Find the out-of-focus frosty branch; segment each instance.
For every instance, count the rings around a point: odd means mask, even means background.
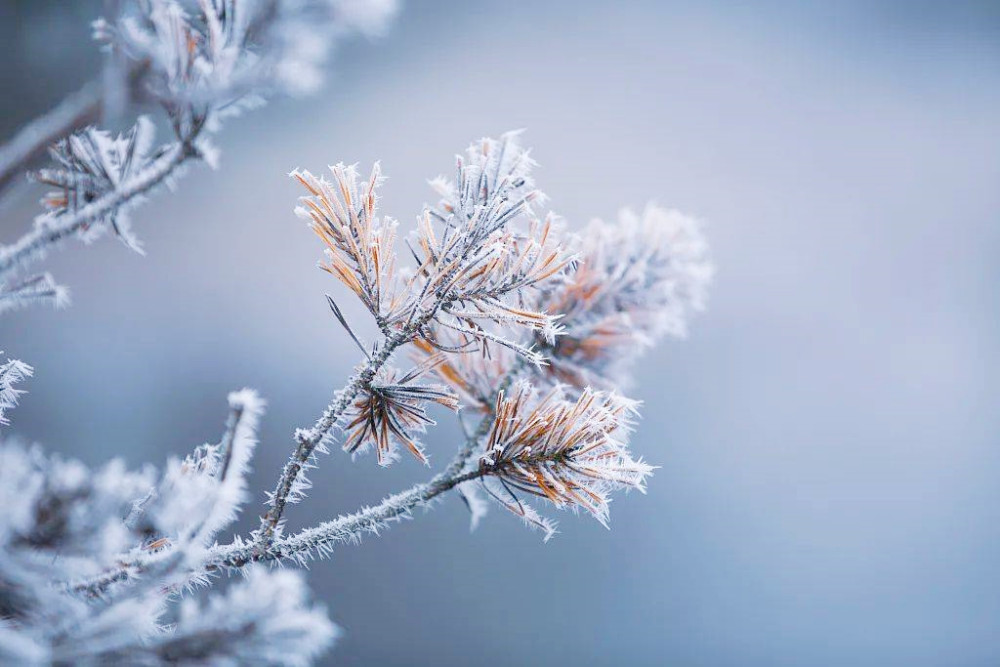
[[[180,605],[178,619],[169,632],[155,632],[143,642],[131,642],[94,651],[92,646],[83,646],[83,655],[93,664],[139,664],[143,665],[210,664],[253,664],[304,667],[310,664],[332,644],[340,631],[328,618],[324,608],[308,606],[308,590],[301,576],[291,571],[268,572],[260,568],[250,568],[245,581],[234,584],[225,594],[211,597],[204,606],[191,599],[184,599]],[[77,658],[71,651],[59,656],[64,661]]]
[[[165,182],[189,159],[198,154],[190,144],[179,144],[171,147],[161,156],[132,178],[98,199],[85,205],[73,212],[54,217],[40,219],[33,230],[23,236],[14,243],[0,249],[0,275],[5,275],[42,257],[49,248],[63,240],[85,230],[89,225],[126,205]]]
[[[7,246],[0,247],[0,284],[25,283],[38,277],[16,280],[11,275],[44,256],[49,249],[74,235],[88,241],[109,226],[133,250],[140,247],[129,231],[126,211],[159,184],[177,175],[183,163],[201,158],[213,166],[217,163],[216,151],[206,138],[224,119],[261,104],[266,98],[279,94],[304,94],[318,88],[323,62],[332,45],[350,32],[377,33],[396,10],[396,0],[124,0],[108,4],[112,14],[95,22],[95,36],[110,53],[102,87],[92,83],[22,129],[7,145],[0,148],[0,189],[48,146],[58,140],[52,154],[59,168],[42,170],[36,179],[58,188],[43,201],[50,210],[37,219],[33,230]],[[116,140],[90,126],[102,107],[116,108],[133,99],[162,107],[175,138],[147,157],[152,140],[152,125],[142,120]],[[0,293],[0,313],[15,301],[18,306],[41,302],[65,303],[65,299],[9,289]],[[121,151],[122,137],[141,140],[141,149]]]
[[[9,285],[0,281],[0,315],[8,311],[41,303],[48,304],[58,308],[66,305],[69,301],[69,291],[66,287],[57,285],[51,275],[47,273],[38,274],[23,280],[18,280]]]

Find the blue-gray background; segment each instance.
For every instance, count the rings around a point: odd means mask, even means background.
[[[384,210],[408,224],[430,195],[423,179],[451,170],[453,154],[477,137],[523,126],[541,167],[537,175],[554,208],[576,224],[652,198],[705,219],[719,270],[708,313],[694,323],[689,341],[664,344],[642,364],[635,393],[646,405],[634,448],[661,466],[646,495],[616,499],[609,533],[588,518],[560,515],[562,534],[547,544],[498,511],[470,536],[465,511],[454,497],[410,522],[314,566],[310,581],[347,634],[332,656],[340,664],[836,665],[845,664],[983,665],[1000,663],[1000,450],[998,446],[1000,230],[1000,9],[991,2],[740,3],[454,2],[410,2],[386,38],[342,49],[323,95],[303,101],[283,101],[232,123],[221,136],[223,169],[189,172],[175,195],[158,195],[134,216],[149,257],[133,256],[112,240],[58,252],[48,265],[75,293],[70,310],[16,313],[0,324],[1,348],[37,366],[15,419],[16,432],[93,463],[118,455],[137,465],[218,437],[227,390],[250,384],[270,400],[253,488],[270,488],[294,427],[310,422],[353,366],[355,354],[325,307],[323,292],[344,292],[315,267],[319,246],[291,211],[299,190],[284,176],[291,168],[380,159],[388,176]],[[86,28],[96,3],[4,3],[3,130],[7,133],[99,70]],[[385,471],[337,453],[324,459],[309,500],[292,511],[290,529],[372,501],[429,473],[408,459]],[[34,192],[2,211],[2,237],[9,240],[29,224]],[[435,464],[448,459],[456,429],[447,426],[428,436]]]

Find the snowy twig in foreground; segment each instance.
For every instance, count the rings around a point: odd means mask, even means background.
[[[19,398],[23,391],[14,386],[34,374],[32,367],[16,359],[11,359],[0,364],[0,425],[6,425],[8,421],[5,415],[5,411],[16,406]]]

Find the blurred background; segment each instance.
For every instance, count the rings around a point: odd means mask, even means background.
[[[574,226],[653,199],[704,219],[719,270],[707,313],[694,322],[689,341],[664,343],[643,362],[633,394],[646,402],[634,449],[661,467],[645,496],[618,496],[609,533],[588,517],[559,514],[561,534],[548,544],[497,509],[470,536],[467,512],[455,496],[362,546],[346,546],[312,568],[310,582],[346,635],[328,659],[341,665],[664,665],[1000,665],[1000,324],[997,293],[1000,277],[1000,5],[990,1],[796,3],[550,2],[473,3],[409,1],[385,38],[341,49],[321,96],[279,102],[231,123],[220,135],[222,169],[192,168],[174,194],[159,194],[133,215],[149,256],[133,255],[112,239],[55,253],[46,264],[74,293],[69,310],[15,312],[0,323],[1,349],[37,367],[11,430],[92,465],[117,455],[138,466],[219,437],[227,391],[249,384],[270,400],[252,484],[262,499],[290,450],[292,429],[312,422],[358,360],[322,296],[345,291],[315,267],[320,245],[292,213],[299,190],[285,175],[291,168],[380,159],[387,174],[383,211],[408,224],[432,196],[424,181],[452,169],[454,154],[476,138],[522,127],[539,163],[537,182]],[[3,137],[99,73],[101,60],[88,34],[100,2],[1,2]],[[386,470],[335,451],[314,474],[311,497],[291,512],[289,530],[353,509],[431,474],[409,458]],[[0,241],[12,240],[31,224],[37,192],[29,188],[0,212]],[[457,428],[449,421],[427,436],[433,465],[444,464],[456,443]]]

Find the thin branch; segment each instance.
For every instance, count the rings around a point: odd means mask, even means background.
[[[485,416],[474,435],[467,439],[447,468],[426,482],[384,499],[378,504],[301,531],[293,535],[276,539],[264,548],[259,548],[256,542],[238,538],[229,544],[212,548],[205,562],[205,571],[240,568],[255,562],[270,562],[289,558],[304,559],[311,553],[326,554],[333,544],[357,541],[358,536],[366,532],[379,532],[388,523],[409,513],[413,510],[461,484],[481,477],[484,473],[478,468],[466,472],[462,472],[480,437],[487,432],[492,421],[492,413]],[[126,582],[141,574],[149,567],[167,558],[169,554],[160,553],[141,556],[86,580],[68,584],[67,589],[86,596],[99,597],[114,584]]]
[[[246,540],[239,537],[229,544],[212,547],[205,561],[204,569],[191,574],[194,578],[219,569],[239,569],[255,562],[272,562],[290,559],[303,562],[312,557],[329,555],[334,544],[356,543],[364,533],[377,534],[412,511],[465,482],[482,478],[487,472],[481,468],[466,469],[481,440],[490,430],[496,416],[495,409],[497,396],[508,389],[527,365],[520,359],[506,374],[486,404],[487,409],[475,430],[466,434],[466,439],[446,468],[428,481],[383,499],[380,503],[303,530],[292,535],[270,540],[265,544],[258,539]],[[127,582],[168,557],[165,553],[142,555],[137,559],[120,563],[118,567],[82,581],[67,584],[68,590],[90,597],[101,597],[112,585]],[[382,356],[387,347],[371,361]],[[226,436],[230,430],[228,422]]]
[[[415,509],[465,482],[481,478],[484,473],[479,467],[467,471],[466,468],[480,441],[489,431],[494,419],[495,394],[489,408],[474,431],[469,434],[447,467],[428,481],[396,494],[385,498],[378,504],[301,531],[293,535],[277,538],[264,547],[257,541],[238,538],[229,544],[212,548],[205,562],[205,571],[224,569],[238,569],[255,562],[271,562],[286,559],[306,560],[311,555],[327,555],[334,544],[356,542],[363,533],[378,533],[391,522],[411,513]],[[142,556],[84,581],[67,584],[70,591],[91,597],[99,597],[112,585],[128,581],[167,556],[161,553]],[[510,386],[521,366],[509,372],[497,389],[497,393]]]
[[[46,219],[11,245],[0,248],[0,277],[12,271],[42,257],[49,248],[84,229],[95,221],[148,192],[168,179],[184,162],[199,155],[192,143],[194,137],[189,137],[186,141],[172,145],[145,170],[121,186],[74,212]]]
[[[482,477],[485,473],[478,468],[467,472],[452,474],[450,465],[447,470],[434,477],[430,482],[417,485],[406,491],[386,498],[379,504],[316,526],[287,537],[278,538],[262,549],[254,543],[238,541],[212,550],[207,562],[208,569],[222,568],[226,569],[243,567],[253,562],[266,562],[290,559],[300,561],[307,560],[311,554],[327,555],[334,544],[354,542],[365,532],[378,533],[390,522],[408,514],[418,507],[461,484]]]
[[[226,479],[230,464],[232,460],[234,442],[243,417],[246,405],[241,402],[232,405],[227,420],[223,436],[220,442],[219,458],[220,458],[219,468],[217,476],[222,480]]]

